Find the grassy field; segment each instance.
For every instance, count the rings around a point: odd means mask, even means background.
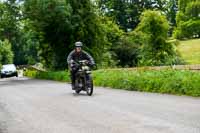
[[[181,41],[179,46],[178,49],[180,51],[181,55],[188,65],[189,64],[200,64],[200,39],[195,39],[193,40]]]

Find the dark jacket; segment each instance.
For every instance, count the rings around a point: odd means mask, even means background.
[[[73,60],[77,62],[81,60],[88,60],[92,66],[93,65],[95,64],[93,57],[92,59],[92,56],[89,55],[91,54],[89,54],[85,51],[82,50],[80,53],[75,52],[75,50],[73,50],[68,56],[67,61],[69,65],[70,63],[70,61]]]

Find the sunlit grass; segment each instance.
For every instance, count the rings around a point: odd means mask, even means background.
[[[183,59],[185,60],[187,64],[200,64],[200,39],[195,39],[193,40],[181,41],[179,46],[178,47],[179,50]]]

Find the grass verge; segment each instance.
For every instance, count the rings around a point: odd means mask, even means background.
[[[110,87],[113,88],[129,90],[134,91],[150,92],[163,93],[180,95],[199,96],[200,96],[200,74],[199,72],[195,72],[184,70],[163,70],[159,71],[151,70],[144,71],[146,70],[128,70],[124,69],[122,70],[102,70],[94,71],[93,74],[94,82],[96,86]],[[46,72],[32,71],[28,71],[27,70],[26,75],[30,77],[42,79],[48,79],[52,80],[69,82],[70,80],[69,75],[70,74],[64,71],[58,72]]]
[[[192,39],[194,40],[180,41],[180,45],[178,47],[179,52],[180,52],[183,59],[189,64],[200,64],[200,39]]]

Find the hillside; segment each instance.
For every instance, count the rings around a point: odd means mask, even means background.
[[[179,51],[181,54],[181,55],[185,61],[189,64],[200,64],[200,39],[195,39],[193,40],[181,41],[179,46],[178,47]]]

